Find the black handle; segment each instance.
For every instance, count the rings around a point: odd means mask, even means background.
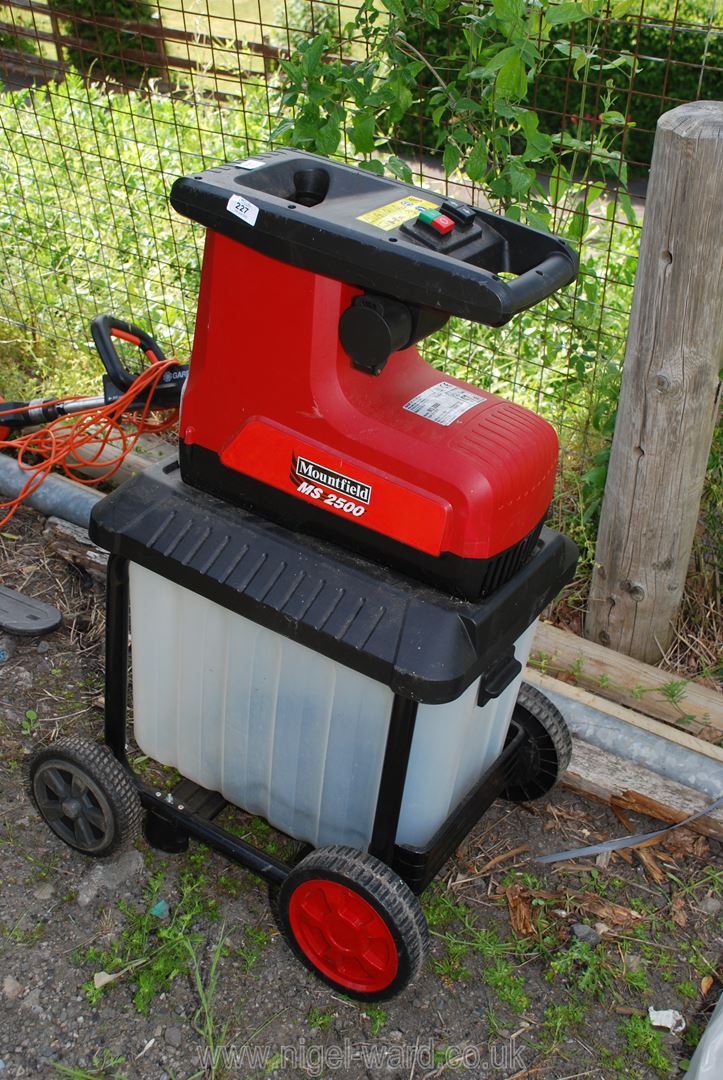
[[[505,282],[508,301],[506,306],[508,314],[513,315],[538,303],[568,283],[574,275],[574,264],[567,253],[555,252],[546,258],[536,267],[521,274],[516,278]]]
[[[160,347],[150,336],[134,324],[107,314],[97,316],[91,320],[91,330],[94,342],[109,377],[116,386],[123,390],[129,389],[138,376],[125,367],[113,343],[113,337],[129,342],[142,350],[151,362],[163,362],[165,357]]]

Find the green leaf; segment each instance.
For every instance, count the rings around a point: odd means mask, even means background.
[[[635,7],[637,8],[638,4],[637,0],[615,0],[617,1],[611,5],[611,15],[613,19],[622,19]]]
[[[618,201],[624,212],[629,223],[633,225],[639,225],[638,218],[629,195],[625,192],[619,189],[618,194]]]
[[[614,110],[609,110],[601,114],[600,119],[605,123],[615,126],[624,126],[626,119],[624,115],[618,111]]]
[[[321,59],[327,44],[327,38],[325,34],[321,34],[311,40],[302,55],[302,68],[305,75],[309,77],[315,74],[319,70]]]
[[[560,161],[556,166],[554,174],[550,177],[550,198],[553,205],[558,207],[570,187],[569,176],[563,164]]]
[[[453,143],[448,141],[445,147],[443,158],[443,165],[446,177],[455,171],[459,164],[461,157],[460,149]]]
[[[38,716],[36,711],[31,708],[26,710],[25,715],[26,719],[32,722],[37,720]]]
[[[272,131],[269,137],[271,141],[275,141],[288,132],[293,130],[295,125],[294,120],[288,118],[281,121]]]
[[[545,12],[545,19],[548,24],[552,26],[572,23],[580,21],[588,17],[588,16],[581,3],[569,2],[565,2],[552,6],[554,5],[550,5]]]
[[[581,478],[583,483],[589,487],[601,490],[604,488],[605,482],[607,476],[608,468],[605,466],[597,466],[585,472]]]
[[[565,235],[570,239],[574,241],[580,241],[586,234],[589,221],[589,215],[584,202],[577,206],[571,215],[570,220],[565,230]]]
[[[494,0],[493,6],[495,14],[499,20],[506,22],[513,22],[521,17],[525,6],[518,0]]]
[[[606,188],[605,184],[599,181],[589,185],[585,194],[585,206],[588,207],[595,201],[605,192]]]
[[[539,131],[539,119],[538,114],[530,110],[517,110],[516,118],[523,132],[527,144],[524,155],[525,160],[536,161],[547,156],[552,148],[552,140],[550,136]]]
[[[497,94],[504,99],[512,101],[523,99],[527,91],[527,71],[519,53],[515,51],[514,55],[509,58],[498,72],[495,84]]]
[[[577,78],[581,71],[588,66],[590,59],[588,52],[581,47],[577,52],[574,60],[572,69],[573,77]]]
[[[370,160],[360,162],[358,166],[359,168],[377,175],[384,175],[384,167],[381,161],[377,159],[372,159]]]
[[[314,109],[312,113],[305,113],[300,115],[297,119],[294,125],[292,137],[294,145],[303,145],[304,143],[315,142],[317,136],[319,124],[318,110]]]
[[[390,12],[400,18],[403,18],[405,13],[402,0],[382,0],[384,7]]]
[[[373,152],[375,145],[374,137],[375,131],[375,118],[374,114],[369,114],[359,113],[354,119],[353,126],[349,134],[352,142],[356,151],[360,153],[367,154]]]
[[[535,182],[536,176],[535,170],[527,167],[516,157],[510,157],[507,162],[504,171],[508,181],[511,193],[514,197],[518,198],[527,193]]]
[[[465,166],[465,170],[469,178],[474,182],[482,180],[487,173],[488,165],[488,153],[487,144],[485,139],[479,139],[474,146],[469,155]]]
[[[316,147],[319,153],[328,157],[334,154],[338,147],[341,137],[341,133],[338,121],[331,117],[327,122],[320,127],[316,139]]]
[[[528,208],[526,215],[527,223],[534,228],[544,231],[548,231],[550,226],[550,220],[551,220],[549,212],[537,212]]]
[[[484,67],[476,69],[470,73],[470,78],[481,77],[492,74],[502,68],[507,61],[512,57],[519,56],[519,49],[515,46],[508,46],[495,54]]]
[[[387,167],[394,176],[406,183],[413,183],[413,174],[409,165],[401,159],[395,156],[391,156],[387,161]]]

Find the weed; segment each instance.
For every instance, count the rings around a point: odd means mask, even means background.
[[[265,930],[252,926],[247,926],[244,931],[244,943],[237,951],[243,973],[248,974],[257,962],[263,950],[268,944],[270,940],[270,934]]]
[[[223,873],[217,878],[215,883],[217,888],[226,895],[233,899],[237,899],[243,890],[242,880],[240,876],[236,875]]]
[[[93,947],[86,952],[84,960],[109,974],[132,973],[137,987],[132,1001],[140,1013],[147,1013],[153,999],[158,993],[167,991],[174,979],[188,970],[188,945],[196,946],[202,936],[193,928],[196,921],[201,915],[207,915],[209,904],[203,893],[203,877],[193,878],[187,871],[179,876],[180,895],[168,923],[162,921],[150,912],[158,902],[166,879],[160,870],[149,881],[144,898],[144,910],[140,913],[131,909],[124,901],[118,905],[126,920],[126,926],[106,951]],[[107,987],[98,987],[91,981],[83,985],[90,1003],[95,1006]]]
[[[634,969],[624,968],[623,976],[628,986],[639,993],[650,993],[650,985],[647,974],[643,968]]]
[[[695,972],[701,976],[709,975],[716,976],[716,966],[704,956],[701,950],[704,947],[702,942],[696,940],[683,944],[683,952],[688,962]]]
[[[705,1030],[705,1026],[691,1020],[683,1034],[683,1042],[686,1047],[690,1049],[695,1049],[700,1041]]]
[[[670,880],[676,885],[677,890],[681,896],[694,896],[702,892],[709,892],[718,898],[723,899],[723,871],[711,866],[706,866],[699,875],[694,878],[685,881],[669,873]]]
[[[535,891],[544,889],[545,883],[537,876],[528,872],[523,872],[520,876],[521,881],[526,888]]]
[[[673,704],[678,704],[685,698],[687,689],[687,682],[684,680],[671,680],[659,687],[659,693],[669,702]]]
[[[629,1050],[636,1055],[638,1059],[655,1071],[658,1076],[665,1077],[669,1075],[672,1068],[672,1064],[663,1051],[661,1034],[652,1027],[647,1017],[631,1016],[623,1021],[620,1025],[620,1031],[624,1035]]]
[[[551,1005],[545,1009],[542,1025],[540,1043],[543,1054],[551,1054],[570,1029],[578,1026],[583,1022],[585,1015],[585,1007],[579,1002],[569,1002],[564,1004]]]
[[[39,922],[27,930],[20,925],[25,917],[25,911],[13,926],[8,927],[2,926],[2,934],[16,944],[29,946],[34,944],[42,938],[44,931],[43,923]]]
[[[605,1076],[606,1080],[638,1080],[640,1074],[637,1070],[632,1068],[629,1062],[621,1055],[617,1055],[613,1056],[606,1046],[599,1049],[600,1060],[606,1067]]]
[[[482,977],[484,981],[496,994],[500,1001],[508,1005],[514,1012],[522,1012],[529,1007],[529,1000],[525,992],[524,979],[515,973],[513,965],[508,961],[498,957],[493,964],[484,968],[482,972]]]
[[[39,724],[37,712],[32,709],[27,709],[24,717],[21,723],[21,732],[26,735],[34,733],[38,728]]]
[[[454,981],[466,981],[471,977],[470,973],[463,963],[471,948],[467,942],[456,940],[450,935],[440,935],[445,945],[445,955],[440,959],[433,958],[431,962],[433,970],[441,977]]]
[[[698,994],[697,988],[693,982],[689,980],[685,980],[676,984],[675,988],[678,993],[689,1000],[694,1000]]]
[[[555,976],[560,975],[577,988],[580,992],[601,998],[608,992],[616,996],[614,972],[605,957],[604,949],[601,945],[595,947],[576,939],[567,949],[552,958],[546,977],[551,981]]]
[[[436,881],[422,896],[422,906],[428,926],[433,930],[447,926],[455,920],[465,921],[469,915],[469,910],[464,903],[454,901],[442,883]]]
[[[331,1008],[326,1010],[316,1007],[312,1007],[307,1015],[307,1023],[310,1028],[315,1028],[324,1031],[332,1024],[335,1014]]]
[[[207,1049],[204,1059],[205,1070],[202,1074],[206,1080],[215,1080],[220,1075],[219,1071],[221,1051],[225,1043],[228,1029],[228,1020],[221,1025],[214,1014],[214,1006],[217,989],[220,963],[224,950],[224,929],[222,926],[217,941],[213,949],[208,976],[205,983],[201,973],[196,947],[188,939],[185,943],[194,984],[200,1003],[193,1019],[193,1027],[203,1040]]]
[[[387,1020],[387,1013],[381,1006],[371,1003],[367,1003],[364,1007],[364,1013],[370,1022],[370,1033],[374,1038],[380,1033]]]
[[[117,1071],[125,1062],[125,1056],[113,1056],[111,1052],[104,1049],[101,1053],[94,1055],[90,1068],[86,1069],[64,1065],[57,1062],[52,1063],[53,1069],[68,1080],[126,1080],[126,1074]]]
[[[503,1029],[498,1020],[495,1011],[490,1005],[486,1012],[486,1016],[488,1028],[488,1041],[492,1041],[501,1038],[503,1034]]]

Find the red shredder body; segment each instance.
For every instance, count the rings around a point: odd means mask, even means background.
[[[555,431],[534,413],[436,370],[421,359],[414,342],[445,323],[450,313],[470,314],[479,321],[505,322],[516,299],[496,272],[511,264],[511,243],[485,222],[457,227],[480,232],[461,245],[490,269],[444,257],[441,269],[410,260],[439,256],[435,231],[417,218],[435,204],[425,199],[398,209],[400,184],[375,178],[340,165],[325,163],[326,195],[307,207],[290,187],[308,173],[309,155],[280,151],[260,156],[253,171],[227,167],[175,184],[174,206],[208,225],[195,338],[181,413],[181,468],[185,481],[264,513],[296,529],[320,535],[466,597],[485,595],[511,576],[530,556],[552,496],[558,447]],[[482,310],[472,290],[468,300],[452,276],[444,291],[434,288],[434,273],[449,275],[472,269],[493,299]],[[259,203],[253,225],[227,209],[239,186]],[[574,274],[574,261],[562,243],[545,236],[557,273]],[[264,235],[265,199],[273,212],[293,217],[280,237]],[[396,258],[403,244],[406,270],[403,281],[386,280],[391,250]],[[506,221],[518,246],[543,235]],[[548,271],[531,270],[539,283]],[[450,244],[454,228],[438,244]],[[325,258],[324,237],[333,254]],[[354,240],[362,258],[354,261]],[[290,197],[279,192],[285,181]]]

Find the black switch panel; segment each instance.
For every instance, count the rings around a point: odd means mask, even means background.
[[[463,228],[469,226],[474,220],[476,213],[474,208],[457,200],[449,198],[442,203],[441,212],[448,216]]]

